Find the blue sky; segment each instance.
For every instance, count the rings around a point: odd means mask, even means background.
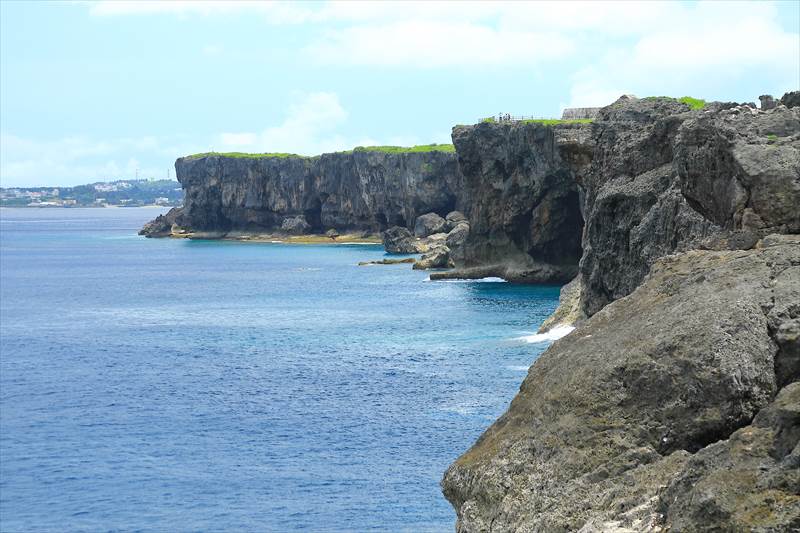
[[[450,127],[499,112],[557,118],[564,106],[604,105],[621,94],[691,96],[728,101],[754,101],[765,92],[778,96],[800,86],[800,1],[712,3],[492,2],[319,3],[201,2],[4,2],[0,2],[0,178],[2,186],[64,185],[135,177],[165,177],[177,156],[204,151],[274,151],[313,154],[371,144],[414,144],[449,141]]]

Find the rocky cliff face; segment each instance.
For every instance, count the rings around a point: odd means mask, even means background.
[[[584,251],[580,267],[583,284],[582,307],[586,315],[592,315],[608,303],[628,294],[640,283],[655,260],[670,253],[701,247],[749,248],[759,237],[771,232],[795,233],[799,231],[800,173],[798,134],[800,130],[800,109],[780,107],[765,112],[745,106],[711,104],[705,109],[692,111],[678,101],[659,99],[622,100],[601,110],[594,125],[596,142],[590,170],[580,182],[586,198],[584,210],[587,222],[583,241]]]
[[[800,388],[785,384],[800,378],[797,360],[800,290],[800,239],[781,236],[765,239],[757,249],[745,251],[692,251],[658,260],[643,284],[628,296],[611,303],[553,346],[535,362],[507,412],[446,472],[442,489],[459,513],[457,531],[642,531],[668,528],[672,531],[736,530],[787,531],[800,525]]]
[[[732,104],[711,104],[698,111],[671,99],[623,99],[601,110],[592,127],[590,164],[572,168],[583,199],[584,230],[578,280],[568,293],[580,292],[579,305],[569,296],[565,315],[590,317],[536,360],[507,412],[446,472],[441,486],[458,513],[457,531],[788,531],[800,528],[800,260],[800,108],[785,105],[795,97],[790,94],[768,111]]]
[[[575,276],[581,252],[582,219],[580,194],[576,177],[588,164],[592,149],[591,128],[590,124],[568,124],[552,127],[536,123],[483,123],[473,126],[456,126],[452,133],[463,178],[463,202],[466,216],[470,223],[470,232],[463,246],[454,253],[458,266],[465,269],[478,268],[482,275],[497,275],[513,281],[536,282],[566,282]]]
[[[417,216],[431,211],[444,215],[457,207],[461,179],[454,153],[440,151],[397,153],[361,150],[345,153],[326,154],[311,158],[295,156],[273,157],[228,157],[220,155],[181,158],[176,161],[176,174],[185,191],[184,206],[148,229],[154,236],[163,233],[165,224],[175,224],[187,231],[224,233],[232,231],[261,232],[280,230],[289,219],[289,226],[298,227],[298,219],[308,225],[306,231],[321,233],[329,229],[379,232],[393,225],[412,227]]]

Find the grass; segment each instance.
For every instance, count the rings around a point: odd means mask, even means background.
[[[688,96],[677,98],[666,96],[650,96],[643,99],[648,100],[664,98],[679,102],[685,104],[689,106],[691,110],[695,110],[702,109],[706,106],[706,101],[702,99],[699,99]]]
[[[559,119],[530,119],[518,122],[524,124],[539,124],[548,126],[564,124],[585,124],[592,123],[595,119],[569,119],[565,120]]]
[[[767,137],[768,140],[771,141],[776,141],[777,139],[777,135],[775,134],[768,134]]]
[[[701,109],[705,107],[706,101],[701,99],[697,99],[689,96],[685,96],[678,99],[678,101],[687,105],[693,110]]]
[[[440,152],[455,153],[454,145],[450,144],[437,144],[420,145],[410,147],[392,146],[375,146],[357,147],[353,149],[335,153],[346,154],[357,152],[407,153],[424,152]],[[309,159],[312,157],[289,153],[254,153],[232,152],[207,152],[190,155],[185,157],[187,159],[197,159],[210,156],[214,156],[230,158],[252,159],[267,158],[298,158]]]
[[[455,146],[451,144],[430,144],[428,145],[419,145],[410,147],[392,146],[377,146],[357,147],[352,150],[354,152],[371,152],[394,153],[407,153],[430,152],[440,152],[455,153]]]
[[[546,119],[541,119],[514,120],[510,122],[505,122],[503,123],[526,124],[539,124],[549,126],[564,124],[579,124],[592,123],[594,119],[569,119],[565,120],[559,119]],[[490,117],[481,119],[480,123],[497,123],[497,120],[493,117]]]
[[[306,158],[307,156],[289,153],[254,153],[232,152],[208,152],[204,153],[200,153],[187,156],[184,158],[191,159],[196,159],[211,156],[215,156],[231,158],[289,158],[291,157]]]

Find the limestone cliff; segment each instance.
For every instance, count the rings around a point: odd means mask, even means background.
[[[529,123],[483,123],[473,126],[456,126],[452,135],[463,179],[463,210],[470,223],[470,232],[463,246],[454,253],[457,266],[464,269],[478,269],[482,275],[500,276],[513,281],[536,282],[567,282],[575,276],[581,252],[582,219],[580,193],[576,177],[588,164],[592,149],[591,128],[590,124],[565,124],[554,127],[533,122]]]
[[[457,532],[512,531],[788,531],[800,526],[800,386],[789,383],[800,379],[797,345],[800,340],[800,239],[783,236],[765,239],[757,249],[742,251],[692,251],[657,260],[643,284],[631,294],[608,305],[566,337],[556,342],[535,362],[507,412],[485,432],[475,445],[450,467],[443,480],[444,493],[458,512]]]
[[[591,153],[589,166],[571,167],[583,199],[584,227],[578,281],[564,294],[562,316],[587,316],[571,334],[553,344],[534,364],[507,412],[449,468],[442,482],[444,493],[458,512],[457,531],[584,531],[791,531],[800,529],[800,248],[800,116],[794,92],[766,111],[747,105],[713,103],[696,110],[671,98],[623,99],[601,110],[591,127]],[[487,175],[486,181],[504,182],[502,171]],[[580,292],[580,310],[576,313],[574,292]]]
[[[223,154],[208,154],[181,158],[176,161],[176,174],[185,191],[184,206],[143,229],[146,234],[157,236],[169,234],[174,223],[181,230],[221,236],[230,231],[265,232],[278,230],[322,233],[327,230],[380,232],[393,225],[412,227],[416,218],[423,213],[435,212],[444,216],[457,207],[461,180],[454,152],[436,150],[417,152],[392,152],[364,149],[349,152],[326,154],[315,157],[285,155],[265,156],[227,156]]]

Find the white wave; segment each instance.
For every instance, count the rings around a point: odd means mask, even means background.
[[[522,371],[526,372],[529,370],[529,366],[507,366],[506,368],[513,371]]]
[[[537,343],[554,341],[563,337],[572,332],[576,328],[573,326],[560,326],[551,329],[543,333],[520,337],[516,339],[529,343]]]
[[[473,279],[445,279],[431,280],[430,275],[425,281],[443,282],[450,283],[493,283],[500,282],[504,283],[507,281],[498,277],[489,277]]]

